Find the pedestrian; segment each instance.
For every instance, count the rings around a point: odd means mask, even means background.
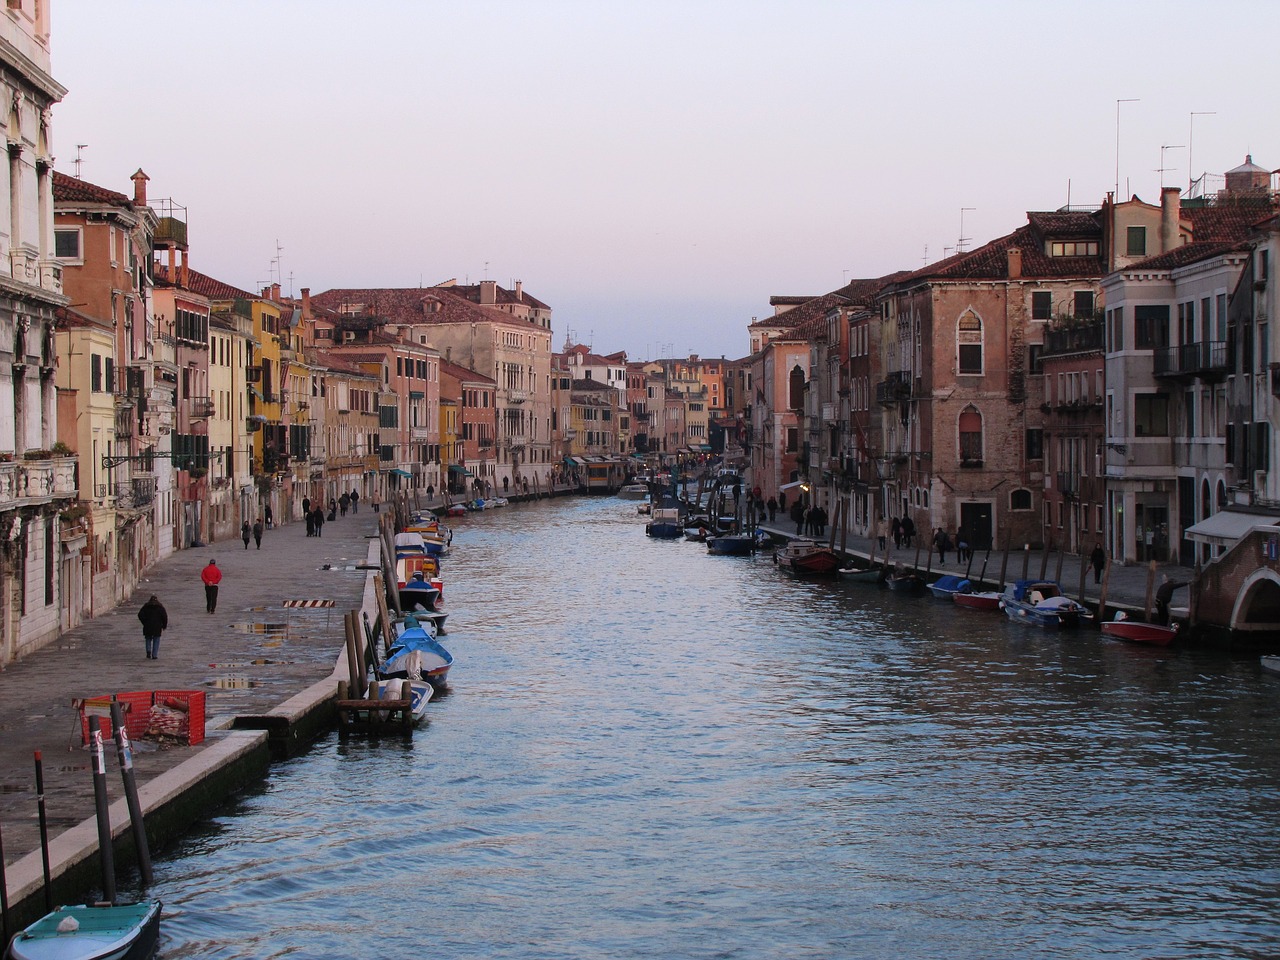
[[[902,544],[902,527],[900,518],[894,516],[891,520],[891,534],[895,545],[895,549],[900,549]]]
[[[311,537],[315,536],[315,523],[313,515],[310,511],[304,512],[304,516],[306,527],[306,536]]]
[[[201,577],[205,590],[207,612],[212,615],[216,609],[219,585],[222,578],[221,570],[216,566],[216,560],[211,559],[206,567],[202,570]]]
[[[254,524],[252,530],[253,537],[255,542],[256,548],[260,550],[261,542],[264,529],[263,519],[259,518]]]
[[[777,512],[779,508],[779,502],[775,497],[771,496],[767,501],[766,506],[768,513],[768,518],[771,523],[775,520]]]
[[[353,489],[350,494],[350,498],[352,513],[354,514],[358,512],[358,504],[360,497],[359,493],[357,489]]]
[[[819,536],[825,536],[827,526],[829,522],[829,515],[827,510],[822,507],[818,507],[818,532]]]
[[[304,516],[309,516],[311,511],[311,502],[309,497],[304,497],[302,501],[302,509]]]
[[[882,550],[886,549],[886,542],[885,525],[883,519],[878,519],[873,522],[872,535],[877,542],[878,548]]]
[[[156,596],[152,594],[149,599],[139,610],[138,617],[142,625],[146,655],[147,659],[158,659],[158,652],[161,635],[163,631],[168,625],[167,612]]]
[[[914,522],[909,516],[904,516],[902,523],[903,540],[907,548],[912,547],[912,540],[916,534],[916,530]]]
[[[266,529],[271,529],[273,526],[273,512],[269,503],[264,508],[263,518]]]
[[[1095,584],[1100,584],[1102,576],[1103,570],[1106,564],[1106,554],[1100,542],[1097,542],[1090,556],[1090,562],[1093,567],[1095,574]]]
[[[338,501],[340,511],[340,515],[345,517],[350,504],[350,499],[349,494],[345,493],[341,495]]]
[[[972,561],[972,550],[967,540],[961,534],[957,529],[956,537],[956,541],[959,559],[963,564]]]
[[[324,513],[321,507],[317,506],[314,511],[313,515],[315,530],[315,535],[322,538],[322,527],[326,521]]]
[[[798,536],[803,533],[803,526],[805,518],[805,513],[802,501],[798,500],[793,503],[789,514],[792,520],[796,525],[796,532]]]
[[[786,510],[786,496],[785,491],[780,491],[777,497],[779,510]]]
[[[380,512],[381,499],[379,493],[375,490],[372,499],[373,508],[376,514]]]
[[[336,520],[338,511],[338,503],[335,498],[331,497],[329,503],[329,511],[328,520]]]
[[[509,486],[509,479],[507,476],[503,476],[503,491],[505,496],[508,492]]]
[[[806,535],[810,536],[814,535],[816,524],[816,507],[808,507],[804,513],[804,531]]]
[[[429,482],[427,489],[427,498],[430,502],[434,497],[434,485]]]
[[[945,564],[945,559],[948,543],[948,536],[943,528],[937,528],[933,540],[933,544],[939,555],[939,560],[940,564]]]
[[[244,549],[247,550],[251,536],[251,528],[247,519],[242,523],[241,532],[241,538],[244,544]]]

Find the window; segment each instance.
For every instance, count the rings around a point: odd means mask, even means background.
[[[1135,436],[1141,437],[1148,436],[1163,437],[1169,435],[1169,427],[1168,408],[1169,398],[1167,394],[1152,393],[1135,395]]]
[[[102,356],[95,354],[91,354],[91,392],[101,392],[102,388]]]
[[[1129,226],[1127,229],[1127,237],[1126,256],[1146,256],[1146,227],[1140,226]]]
[[[1043,430],[1040,428],[1030,428],[1025,431],[1025,447],[1027,460],[1039,460],[1043,459]]]
[[[963,465],[967,463],[981,464],[983,457],[982,417],[976,408],[969,406],[961,414],[959,420],[959,439],[960,457]]]
[[[1107,322],[1108,352],[1118,352],[1124,349],[1123,311],[1121,307],[1107,311]]]
[[[1032,320],[1049,320],[1052,316],[1052,293],[1049,291],[1032,291]]]
[[[1039,344],[1031,344],[1028,348],[1028,372],[1032,375],[1041,375],[1044,373],[1042,356],[1043,345]]]
[[[1091,318],[1094,313],[1094,305],[1095,299],[1093,291],[1074,291],[1074,317],[1079,318]]]
[[[73,229],[55,229],[55,257],[60,259],[81,260],[81,233],[79,228]]]
[[[957,325],[957,348],[958,370],[959,374],[979,375],[983,374],[983,333],[981,319],[970,309],[960,319]]]
[[[1074,242],[1053,242],[1050,246],[1050,253],[1052,257],[1067,257],[1098,256],[1098,241],[1076,241]]]
[[[1144,305],[1135,307],[1135,348],[1140,349],[1151,349],[1169,346],[1169,334],[1170,312],[1168,305]]]
[[[1024,489],[1019,489],[1010,492],[1010,510],[1032,510],[1032,495],[1030,490]]]

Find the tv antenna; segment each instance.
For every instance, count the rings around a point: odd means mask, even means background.
[[[1160,186],[1163,191],[1164,185],[1164,172],[1174,170],[1177,168],[1167,168],[1165,165],[1165,154],[1167,150],[1174,149],[1184,149],[1185,145],[1161,145],[1161,159],[1160,166],[1156,172],[1160,173],[1161,177]]]
[[[965,213],[969,211],[974,211],[978,208],[966,207],[960,207],[960,235],[957,241],[956,252],[961,253],[965,252],[965,245],[969,242],[970,238],[964,236],[965,230],[964,225]]]
[[[1115,158],[1116,172],[1115,188],[1116,194],[1116,201],[1119,202],[1119,188],[1120,178],[1119,174],[1120,166],[1120,106],[1124,103],[1140,102],[1139,98],[1116,99],[1116,154]],[[1126,195],[1128,192],[1128,183],[1126,179]]]
[[[76,144],[76,156],[74,162],[74,176],[77,180],[81,178],[82,151],[87,148],[88,144]]]
[[[1191,111],[1190,118],[1188,144],[1188,195],[1189,197],[1194,186],[1194,168],[1192,164],[1192,154],[1194,131],[1194,120],[1196,116],[1216,115],[1216,111]]]

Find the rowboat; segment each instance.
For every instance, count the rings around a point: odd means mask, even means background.
[[[1059,585],[1053,581],[1031,580],[1018,580],[1008,586],[1001,598],[1000,603],[1010,620],[1050,628],[1077,626],[1081,618],[1088,615],[1087,608],[1063,595]]]
[[[839,556],[832,550],[823,546],[815,541],[802,539],[796,539],[789,542],[774,554],[774,562],[780,566],[798,573],[832,574],[839,570],[841,563]]]
[[[157,946],[162,903],[158,901],[142,901],[137,903],[118,905],[72,905],[60,906],[24,929],[11,942],[6,956],[15,960],[144,960],[152,956]]]
[[[425,716],[426,708],[436,689],[430,682],[424,680],[400,679],[376,679],[369,688],[368,699],[389,700],[404,699],[406,691],[409,695],[411,713],[415,721]]]
[[[923,579],[913,572],[897,571],[888,576],[885,581],[886,585],[890,590],[905,594],[913,594],[921,592],[925,586]]]
[[[1129,619],[1123,612],[1118,612],[1114,620],[1104,621],[1101,625],[1101,631],[1104,635],[1120,640],[1157,646],[1168,646],[1177,635],[1178,629],[1177,625],[1167,626]]]
[[[1000,609],[1001,593],[993,591],[954,593],[951,600],[958,606],[973,609],[996,611]]]
[[[447,684],[447,676],[454,661],[453,656],[436,640],[431,631],[419,625],[411,616],[404,620],[395,640],[388,651],[381,675],[385,679],[425,680],[439,690]]]
[[[839,568],[838,573],[842,580],[856,583],[879,584],[886,579],[886,574],[882,566],[873,566],[866,569],[851,567]]]
[[[957,593],[964,593],[969,591],[972,583],[966,578],[955,575],[945,575],[927,586],[936,599],[951,601]]]

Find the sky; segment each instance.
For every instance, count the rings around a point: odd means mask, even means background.
[[[1192,171],[1219,175],[1251,156],[1266,169],[1280,168],[1280,131],[1270,46],[1280,31],[1280,4],[1272,0],[912,2],[585,0],[164,0],[51,0],[53,76],[70,91],[53,112],[56,169],[85,180],[132,196],[133,171],[149,174],[149,199],[168,198],[187,208],[192,268],[251,291],[278,280],[286,293],[340,287],[416,287],[447,280],[515,282],[552,308],[555,348],[568,337],[603,354],[624,349],[631,358],[745,356],[748,324],[772,315],[771,295],[822,295],[850,281],[921,266],[1008,233],[1025,223],[1025,211],[1099,205],[1110,190],[1158,203],[1161,185],[1187,187]]]

